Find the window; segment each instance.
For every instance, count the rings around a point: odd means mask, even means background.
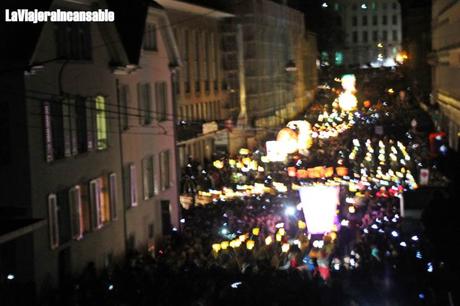
[[[395,11],[397,8],[398,7],[396,2],[394,2],[392,3],[392,7]]]
[[[382,6],[382,7],[385,11],[387,8],[387,3],[383,3]]]
[[[129,115],[128,117],[129,111],[129,85],[124,84],[120,86],[120,92],[121,118],[121,126],[123,130],[127,130],[129,127]]]
[[[112,172],[109,176],[109,191],[110,213],[111,211],[110,219],[112,220],[116,220],[117,218],[117,200],[118,202],[117,193],[117,185],[116,174]]]
[[[340,7],[339,8],[339,3],[335,3],[334,5],[334,9],[335,11],[339,11]]]
[[[147,200],[153,197],[155,193],[155,189],[154,170],[154,157],[152,156],[148,156],[142,160],[143,181],[144,193],[144,200]]]
[[[392,37],[393,41],[398,41],[398,34],[396,30],[393,30],[392,33]]]
[[[155,84],[156,106],[156,112],[158,120],[159,121],[163,121],[167,120],[167,83],[163,81],[164,82],[156,82]]]
[[[203,78],[205,82],[205,91],[209,92],[209,81],[210,53],[209,34],[205,32],[203,34],[202,41],[204,50],[203,71]]]
[[[76,126],[74,138],[76,138],[76,145],[77,151],[81,153],[89,151],[93,149],[95,125],[93,113],[94,113],[93,107],[89,104],[90,100],[79,96],[75,101],[75,124]]]
[[[58,227],[59,245],[69,242],[72,238],[72,227],[71,208],[69,200],[69,194],[68,190],[63,190],[57,193],[57,217]]]
[[[382,23],[383,25],[387,25],[388,21],[387,23],[387,17],[388,16],[384,15],[382,17]]]
[[[169,151],[164,151],[160,153],[160,172],[161,188],[162,192],[170,187],[170,151],[168,150]]]
[[[358,34],[355,30],[352,34],[353,35],[352,37],[353,43],[357,43],[358,41]]]
[[[367,26],[368,22],[367,16],[365,15],[363,16],[362,17],[362,24],[363,26]]]
[[[397,25],[398,21],[398,16],[397,15],[393,15],[392,18],[392,23],[393,25]]]
[[[82,231],[83,233],[87,233],[91,231],[92,230],[91,215],[91,205],[89,193],[89,184],[83,184],[81,185],[80,186],[80,190],[81,198],[80,196],[81,206],[81,214],[83,228]]]
[[[368,33],[367,31],[363,31],[362,34],[362,41],[363,43],[367,43],[368,41]]]
[[[2,110],[0,113],[0,137],[5,143],[0,146],[0,165],[5,165],[10,163],[11,146],[10,125],[10,110],[8,101],[1,101],[0,103],[2,106]]]
[[[128,184],[129,188],[128,192],[129,196],[129,203],[130,207],[135,207],[138,205],[137,196],[137,190],[136,169],[134,164],[130,164],[128,167]]]
[[[50,194],[48,197],[48,215],[49,233],[50,245],[51,249],[56,249],[59,245],[59,232],[58,215],[57,198],[55,194]]]
[[[139,110],[139,114],[140,124],[143,125],[148,125],[152,123],[153,118],[152,118],[151,95],[151,88],[150,83],[147,83],[143,84],[138,84],[138,92]]]
[[[353,3],[352,6],[352,10],[354,10],[354,12],[357,8],[357,7],[356,3]]]
[[[184,38],[183,59],[184,60],[183,67],[183,76],[184,80],[185,92],[188,93],[190,92],[190,77],[191,79],[190,72],[191,74],[190,67],[190,54],[189,39],[190,39],[188,30],[184,30]]]
[[[92,219],[92,229],[98,229],[102,227],[102,226],[110,221],[112,216],[109,192],[108,178],[104,176],[91,180],[89,184],[91,213]]]
[[[195,31],[195,42],[194,63],[194,74],[195,88],[195,92],[198,93],[200,92],[200,82],[201,78],[200,71],[200,67],[199,63],[200,59],[200,54],[201,44],[200,37],[200,33],[199,31]]]
[[[81,192],[79,185],[72,187],[69,191],[69,202],[70,208],[71,224],[72,238],[77,240],[83,238],[84,224],[82,209]]]
[[[352,19],[352,26],[357,26],[357,16],[353,16]]]
[[[378,31],[374,30],[372,33],[372,38],[373,42],[377,42],[378,40]]]
[[[147,23],[145,28],[144,37],[144,49],[146,50],[157,51],[157,32],[156,25],[151,23]]]
[[[372,18],[372,24],[373,26],[377,26],[378,22],[378,17],[377,15],[373,15]]]
[[[91,60],[91,52],[92,48],[91,43],[91,32],[90,23],[57,23],[56,36],[57,56],[58,58],[74,60]]]
[[[385,42],[387,42],[388,38],[388,34],[386,30],[382,31],[382,40]]]
[[[102,96],[98,96],[95,98],[96,110],[96,135],[97,149],[99,150],[103,150],[107,148],[107,130],[106,111],[106,107],[105,98]]]

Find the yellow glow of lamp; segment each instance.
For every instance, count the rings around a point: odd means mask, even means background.
[[[284,228],[279,228],[278,233],[279,235],[284,236],[285,234],[286,233]]]
[[[282,235],[278,234],[276,234],[275,238],[277,242],[280,242],[282,239]]]
[[[219,243],[214,243],[216,244],[212,244],[212,248],[214,252],[218,253],[221,249],[221,244]]]
[[[255,241],[253,240],[248,240],[246,243],[246,247],[248,250],[252,250],[253,249],[255,245]]]
[[[341,79],[341,84],[344,90],[347,91],[351,92],[356,91],[355,85],[356,83],[356,79],[355,75],[351,74],[345,74],[347,75],[343,75]]]
[[[222,169],[224,165],[224,163],[222,162],[223,161],[217,160],[213,162],[213,166],[218,169]]]
[[[278,132],[277,139],[276,139],[283,147],[285,152],[289,154],[291,154],[297,151],[298,149],[297,140],[298,142],[298,137],[297,133],[293,130],[289,128],[283,128]]]
[[[240,241],[243,242],[247,239],[247,236],[245,235],[240,235],[239,238]]]
[[[354,206],[349,206],[348,208],[348,212],[352,214],[353,214],[357,211],[356,210]]]
[[[260,228],[256,227],[252,229],[252,234],[256,236],[258,236],[260,232]]]
[[[351,111],[355,109],[356,109],[358,103],[357,99],[352,93],[347,91],[347,92],[342,93],[338,98],[339,102],[339,106],[340,106],[342,110],[347,111]]]
[[[305,229],[306,227],[306,223],[301,220],[298,220],[298,228],[301,229]]]
[[[224,250],[226,250],[229,246],[229,241],[224,241],[219,245],[221,245],[221,249]]]
[[[239,151],[239,154],[242,155],[247,155],[249,154],[249,150],[245,148],[241,148]]]
[[[284,243],[281,247],[281,249],[283,253],[287,253],[289,251],[290,245],[288,243]]]
[[[265,243],[266,245],[270,245],[271,244],[273,240],[271,236],[269,236],[265,238]]]

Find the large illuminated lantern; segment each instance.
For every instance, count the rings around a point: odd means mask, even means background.
[[[332,231],[334,227],[334,222],[336,215],[336,210],[339,203],[339,186],[333,186],[317,185],[315,186],[307,186],[301,187],[299,191],[303,210],[307,227],[309,233],[314,234],[321,234]]]
[[[344,92],[339,95],[338,100],[339,105],[342,110],[347,111],[351,111],[355,109],[356,109],[358,103],[357,99],[354,94],[356,91],[356,86],[355,88],[356,81],[356,77],[352,74],[347,74],[343,76],[342,75],[341,83],[344,90]]]

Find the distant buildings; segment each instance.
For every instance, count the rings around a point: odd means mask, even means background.
[[[458,47],[460,42],[460,36],[458,32],[460,28],[460,2],[450,1],[434,0],[432,3],[432,19],[431,23],[432,31],[432,48],[433,52],[431,60],[432,72],[433,99],[440,107],[441,116],[439,124],[442,130],[448,132],[449,143],[450,147],[458,151],[459,147],[460,125],[460,87],[458,81],[460,78],[460,48]]]
[[[332,9],[337,10],[342,17],[342,22],[345,34],[345,49],[343,55],[343,62],[350,67],[360,67],[365,66],[369,67],[396,66],[395,59],[397,54],[401,49],[402,34],[401,29],[401,10],[400,5],[397,0],[375,0],[371,1],[351,0],[340,0],[336,1],[327,2],[327,9]]]

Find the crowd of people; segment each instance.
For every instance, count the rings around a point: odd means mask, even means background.
[[[406,230],[402,221],[398,197],[379,193],[379,188],[368,189],[354,202],[352,211],[347,200],[356,196],[347,186],[341,185],[338,221],[334,231],[321,235],[309,235],[302,210],[296,206],[300,201],[298,192],[289,188],[286,192],[272,192],[225,199],[217,197],[206,205],[191,205],[182,210],[180,223],[181,228],[166,235],[147,252],[131,251],[123,262],[109,266],[101,273],[90,263],[81,276],[61,284],[61,288],[44,297],[41,305],[263,305],[431,305],[443,302],[433,288],[430,275],[446,268],[444,264],[431,261],[431,251],[419,228]],[[410,122],[404,121],[404,125],[394,125],[394,121],[399,115],[395,106],[380,101],[375,107],[363,108],[361,120],[356,120],[355,126],[338,137],[316,140],[311,154],[301,158],[303,168],[321,165],[339,166],[338,160],[342,158],[346,166],[352,168],[362,165],[342,157],[350,155],[352,139],[370,139],[373,143],[388,142],[389,137],[408,143],[407,135],[411,135],[411,145],[423,142],[415,129],[408,133]],[[279,181],[300,184],[300,180],[287,176],[286,167],[299,159],[292,160],[286,164],[267,166],[264,172],[250,171],[238,177],[238,168],[229,166],[229,157],[220,157],[224,164],[217,169],[210,160],[202,164],[191,160],[183,170],[181,193],[196,196],[200,191],[219,190],[225,187],[235,188],[238,184],[260,182],[270,187],[275,177]],[[263,155],[263,147],[251,153],[255,161]],[[414,162],[416,166],[427,158],[422,154]],[[379,124],[385,127],[384,135],[376,128]]]

